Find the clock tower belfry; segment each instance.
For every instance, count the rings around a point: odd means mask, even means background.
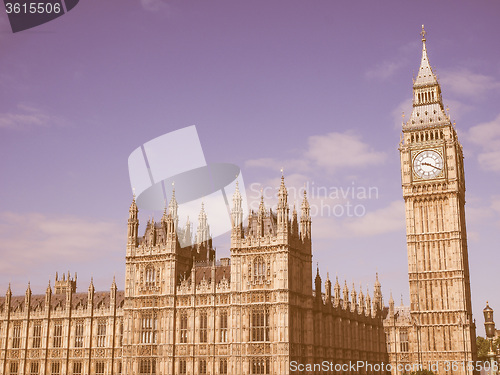
[[[456,130],[444,108],[439,83],[429,63],[426,47],[425,31],[422,25],[422,58],[418,73],[413,82],[413,107],[411,115],[403,125],[400,147],[403,197],[405,201],[409,282],[410,290],[410,319],[412,327],[409,342],[411,361],[425,365],[432,361],[439,361],[438,373],[471,374],[466,362],[475,360],[475,327],[472,317],[471,298],[465,214],[465,184],[462,147],[458,139]],[[457,366],[446,368],[445,361]]]

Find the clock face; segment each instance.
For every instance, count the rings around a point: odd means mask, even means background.
[[[429,179],[434,178],[442,174],[443,170],[443,160],[441,155],[437,152],[433,150],[427,150],[419,153],[415,158],[413,162],[413,168],[415,173],[420,177],[424,179]]]

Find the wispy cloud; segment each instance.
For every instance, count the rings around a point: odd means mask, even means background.
[[[385,80],[395,75],[401,68],[405,66],[405,61],[385,61],[370,69],[365,72],[365,77],[369,79]]]
[[[376,150],[367,143],[362,140],[360,136],[350,131],[342,133],[336,132],[329,133],[324,135],[310,136],[307,141],[307,145],[306,149],[300,152],[298,157],[293,159],[283,161],[272,158],[264,158],[248,160],[245,166],[252,167],[259,167],[275,169],[285,166],[293,166],[293,171],[298,172],[303,172],[318,168],[327,169],[330,171],[348,168],[362,168],[382,163],[386,160],[386,153]]]
[[[30,213],[22,214],[11,212],[0,212],[0,237],[2,241],[0,251],[2,258],[0,265],[0,274],[4,277],[15,276],[19,269],[23,269],[23,273],[27,275],[41,267],[51,267],[62,260],[66,263],[77,263],[90,268],[96,261],[105,262],[123,252],[125,241],[124,227],[116,223],[107,221],[86,219],[73,216],[54,216],[37,213]]]
[[[0,128],[15,130],[24,130],[36,127],[42,127],[59,126],[64,125],[64,121],[59,117],[50,115],[46,112],[36,107],[24,104],[19,104],[16,111],[0,113]]]
[[[143,8],[148,11],[155,12],[161,11],[167,9],[167,4],[162,0],[140,0],[140,2]]]
[[[407,67],[410,62],[409,56],[414,55],[419,48],[418,44],[414,41],[404,45],[399,48],[391,58],[378,63],[372,67],[366,70],[364,74],[366,79],[383,81],[395,76],[398,72]]]
[[[472,98],[480,97],[492,90],[500,90],[500,81],[494,77],[483,74],[476,73],[468,69],[461,68],[448,71],[445,71],[440,74],[440,83],[444,86],[444,90],[463,97]]]
[[[404,231],[405,225],[404,210],[404,203],[400,200],[391,202],[386,206],[373,211],[369,211],[364,215],[360,217],[351,217],[343,220],[333,219],[330,217],[317,217],[314,221],[314,232],[313,236],[319,240],[324,239],[358,238],[363,237],[369,237],[391,233]]]
[[[351,132],[339,133],[335,132],[320,136],[311,136],[308,140],[308,149],[304,155],[314,164],[321,167],[325,167],[329,169],[356,168],[374,165],[384,162],[386,158],[386,154],[382,152],[376,151],[368,144],[362,141],[361,137]]]
[[[485,170],[497,172],[500,172],[500,114],[493,121],[479,124],[470,128],[466,134],[466,138],[473,143],[481,146],[481,150],[477,156],[478,161],[481,167]]]

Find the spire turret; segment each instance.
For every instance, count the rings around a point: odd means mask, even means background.
[[[450,124],[449,116],[445,113],[442,101],[441,90],[438,80],[430,65],[426,47],[426,32],[423,25],[421,33],[422,39],[422,52],[421,63],[417,74],[413,82],[413,110],[411,116],[404,125],[406,127],[417,127],[433,125],[446,125]]]
[[[358,303],[359,313],[362,314],[364,313],[365,309],[365,299],[364,295],[362,291],[362,287],[360,284],[360,290],[358,298]]]
[[[394,309],[395,305],[392,293],[392,290],[390,294],[389,305],[389,315],[390,317],[394,316]]]
[[[351,295],[351,310],[354,311],[356,310],[357,300],[357,293],[355,289],[355,284],[353,283]]]
[[[172,192],[172,196],[168,206],[168,212],[171,217],[173,221],[174,227],[174,231],[176,231],[178,226],[178,220],[179,222],[178,215],[178,204],[176,200],[175,193],[175,187],[173,187]]]
[[[261,192],[261,197],[257,218],[257,237],[261,237],[265,234],[264,227],[264,218],[266,214],[266,212],[264,202],[263,192]]]
[[[438,84],[437,78],[434,74],[430,65],[427,53],[426,46],[426,32],[423,24],[421,33],[422,39],[422,54],[420,67],[416,78],[414,82],[414,87],[418,86],[422,86],[433,85]]]
[[[346,310],[348,309],[349,305],[349,292],[346,280],[344,285],[343,292],[343,309]]]
[[[51,284],[50,286],[50,281],[49,279],[48,285],[46,290],[45,301],[45,308],[46,310],[50,309],[50,305],[52,293]]]
[[[277,217],[278,233],[287,233],[289,228],[289,208],[287,200],[288,194],[285,184],[284,180],[284,176],[282,173],[280,187],[278,193]]]
[[[192,243],[191,224],[188,215],[184,233],[184,235],[182,241],[182,247],[190,246]]]
[[[32,293],[30,286],[30,282],[28,282],[28,285],[25,294],[25,311],[28,311],[29,313],[30,308]]]
[[[196,244],[200,244],[204,243],[208,241],[210,237],[210,231],[205,210],[204,209],[204,205],[202,202],[201,207],[201,208],[198,219],[198,223],[196,239]]]
[[[299,235],[299,228],[297,211],[295,205],[293,207],[292,217],[291,230],[292,235],[297,236]]]
[[[315,278],[315,292],[316,298],[320,298],[322,297],[321,284],[321,278],[319,272],[319,266],[317,266],[317,274]]]
[[[310,207],[309,203],[307,199],[307,193],[305,189],[304,190],[304,195],[301,207],[301,216],[300,220],[301,224],[300,233],[302,240],[306,239],[310,240],[311,238],[311,226]]]
[[[139,225],[138,214],[138,210],[135,198],[135,194],[134,193],[133,198],[131,205],[129,209],[128,230],[128,246],[137,246],[138,229]],[[56,278],[57,281],[57,275]]]
[[[369,292],[368,288],[367,287],[366,301],[366,305],[365,312],[366,316],[371,316],[372,312],[371,298]]]
[[[336,280],[334,287],[334,306],[337,307],[339,306],[341,297],[341,288],[338,280],[338,276],[337,275]]]
[[[375,306],[376,306],[378,310],[376,311],[381,311],[383,306],[383,301],[382,296],[381,285],[379,281],[378,274],[377,272],[376,275],[376,280],[374,288],[374,293],[373,302]]]
[[[243,221],[243,220],[242,197],[240,192],[239,187],[238,181],[236,181],[236,186],[235,191],[233,195],[233,205],[231,214],[232,216],[232,222],[233,228],[239,228],[241,229]]]
[[[332,284],[329,278],[329,274],[327,271],[327,277],[325,283],[325,292],[327,299],[328,302],[331,303],[332,291]]]
[[[91,281],[89,285],[88,292],[88,298],[87,302],[89,311],[92,311],[94,296],[95,292],[95,288],[93,282],[93,277],[91,277]]]

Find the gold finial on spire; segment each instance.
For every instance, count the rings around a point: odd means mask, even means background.
[[[284,175],[284,169],[282,166],[280,170],[283,178]]]
[[[135,201],[136,197],[135,191],[135,187],[132,188],[133,192],[133,201]]]
[[[422,41],[424,42],[426,41],[425,34],[426,36],[426,32],[424,28],[424,25],[422,25],[422,30],[420,34],[422,37]]]

